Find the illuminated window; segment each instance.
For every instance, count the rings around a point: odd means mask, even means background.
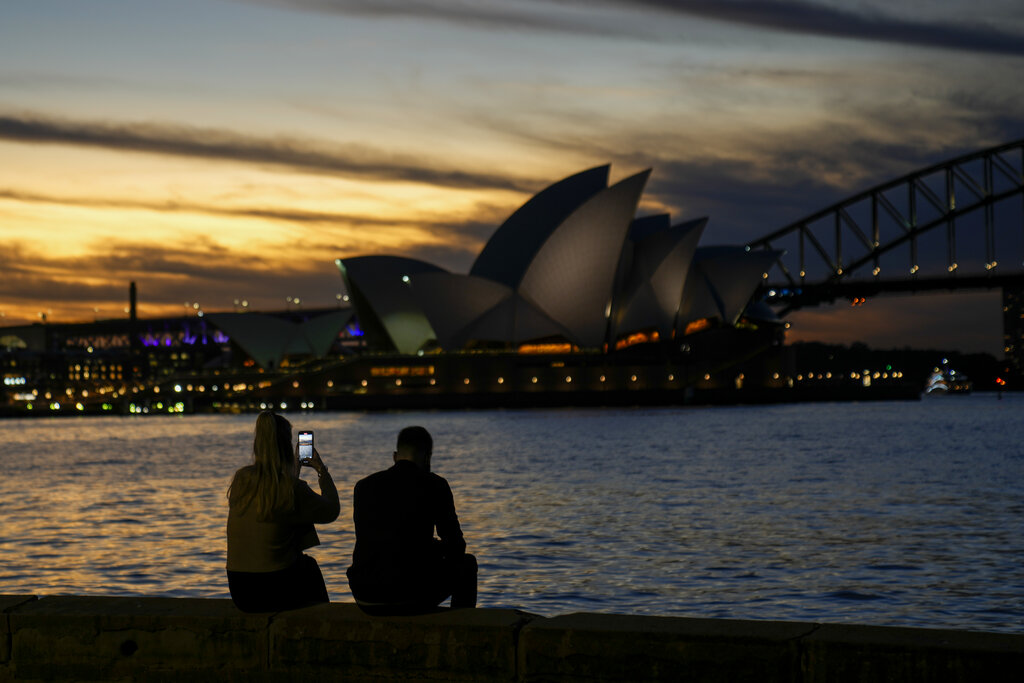
[[[615,349],[618,350],[638,344],[659,341],[660,335],[656,330],[649,333],[640,332],[632,334],[616,342]]]
[[[705,318],[688,323],[684,331],[684,335],[687,335],[707,329],[711,327],[711,320]]]
[[[551,343],[547,344],[526,344],[519,347],[518,352],[522,354],[537,354],[560,353],[568,353],[577,350],[569,343]]]

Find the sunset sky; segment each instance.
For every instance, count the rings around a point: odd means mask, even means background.
[[[1024,5],[1018,0],[802,0],[174,0],[4,0],[0,9],[0,323],[85,320],[123,315],[130,280],[138,283],[141,316],[176,314],[198,301],[205,310],[231,310],[236,298],[262,310],[285,308],[287,297],[299,297],[303,307],[334,305],[342,289],[334,258],[384,253],[412,256],[464,273],[496,226],[533,193],[574,172],[611,162],[613,182],[648,167],[654,169],[639,214],[669,210],[676,220],[710,216],[702,244],[744,243],[869,186],[965,152],[1024,137]],[[791,338],[1001,352],[999,293],[883,298],[853,309],[845,305],[794,314]]]

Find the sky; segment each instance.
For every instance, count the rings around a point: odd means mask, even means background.
[[[333,306],[344,291],[334,259],[372,254],[405,254],[464,274],[496,227],[532,194],[572,173],[610,162],[613,182],[646,168],[653,169],[638,215],[669,211],[676,221],[709,216],[702,244],[744,244],[864,189],[958,154],[1024,138],[1024,5],[1017,0],[587,0],[5,0],[0,9],[0,325],[100,319],[124,315],[130,281],[138,284],[140,316],[174,315],[190,310],[231,310],[245,300],[253,310]],[[858,308],[845,303],[793,313],[789,339],[1002,352],[999,292],[877,298]]]

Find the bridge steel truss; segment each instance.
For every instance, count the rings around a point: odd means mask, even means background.
[[[771,271],[782,273],[779,280],[766,279],[760,295],[766,303],[783,306],[779,313],[844,298],[853,299],[885,292],[1013,286],[1024,287],[1024,253],[1013,267],[997,268],[995,205],[1020,195],[1021,201],[1021,245],[1024,250],[1024,139],[961,156],[920,170],[846,199],[748,244],[747,249],[784,249]],[[957,222],[979,212],[983,213],[984,271],[977,274],[958,273],[957,248]],[[942,276],[925,276],[920,270],[918,243],[922,235],[945,227],[946,267]],[[910,266],[897,278],[882,277],[881,257],[903,246],[909,246]],[[871,271],[868,279],[852,278]],[[786,248],[795,240],[796,249]]]

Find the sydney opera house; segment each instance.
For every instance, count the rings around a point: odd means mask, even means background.
[[[467,274],[452,273],[427,262],[395,256],[364,256],[336,260],[361,326],[373,348],[406,354],[474,349],[570,348],[577,351],[613,351],[638,342],[679,340],[694,331],[713,327],[734,327],[743,316],[777,322],[766,307],[747,308],[751,298],[777,253],[769,251],[751,252],[742,247],[698,247],[708,221],[704,218],[673,224],[667,214],[634,218],[649,170],[608,185],[608,165],[573,175],[541,191],[515,212],[494,233]]]
[[[649,171],[609,184],[609,166],[600,166],[561,180],[531,198],[496,229],[467,273],[453,273],[425,261],[387,255],[345,256],[336,260],[351,305],[317,311],[227,312],[144,320],[136,319],[134,283],[129,318],[91,323],[38,324],[0,330],[9,410],[20,414],[41,404],[62,412],[68,404],[85,411],[98,404],[105,410],[253,410],[271,406],[288,409],[673,403],[691,401],[695,392],[779,386],[788,381],[779,364],[784,325],[754,294],[777,253],[734,246],[700,246],[709,220],[701,218],[674,223],[668,215],[635,216]]]
[[[361,362],[369,366],[354,391],[365,394],[467,393],[504,397],[517,393],[598,394],[654,392],[661,400],[728,375],[729,387],[743,383],[743,373],[727,370],[781,342],[781,323],[768,307],[751,300],[777,253],[748,250],[741,246],[699,246],[709,219],[703,217],[674,224],[668,214],[635,217],[649,170],[609,185],[609,166],[600,166],[563,179],[535,195],[498,227],[477,257],[468,274],[451,272],[430,263],[405,257],[376,255],[339,258],[337,262],[369,352]]]

